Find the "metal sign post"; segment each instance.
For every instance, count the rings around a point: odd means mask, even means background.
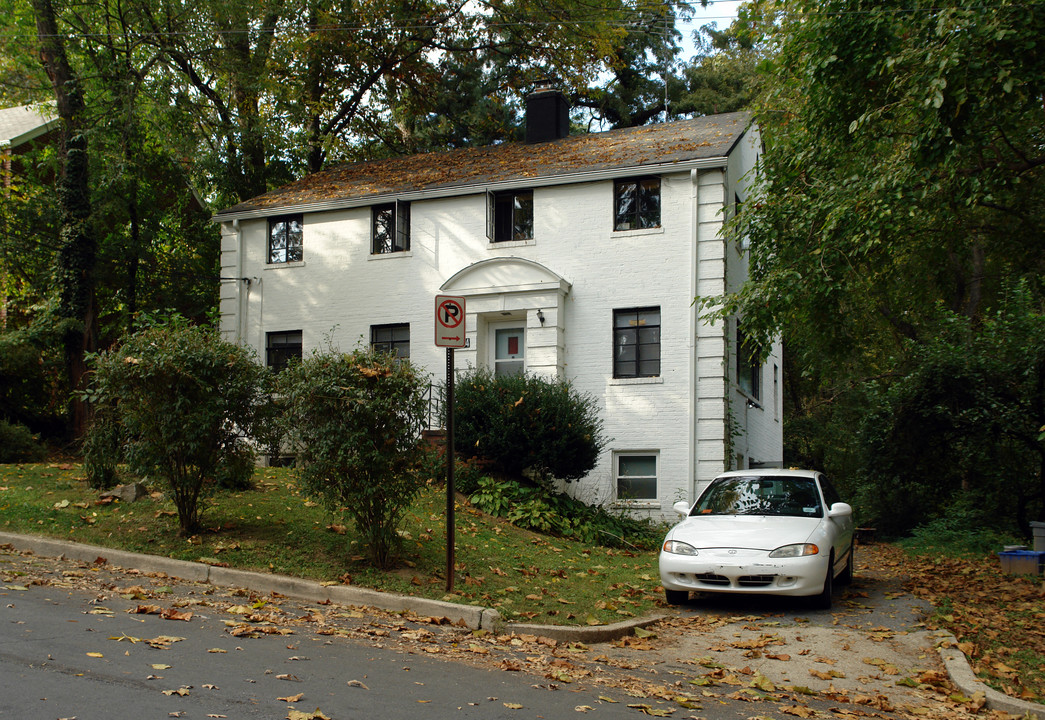
[[[446,589],[449,593],[453,590],[454,582],[455,558],[455,480],[454,476],[455,462],[454,427],[454,348],[448,347],[446,351],[447,364],[446,373],[446,482],[446,524],[447,528]]]
[[[448,592],[453,591],[455,563],[455,484],[454,475],[455,457],[454,434],[454,347],[466,347],[465,298],[453,296],[436,296],[435,309],[435,346],[446,348],[446,490],[447,496],[446,523],[447,527],[446,588]]]

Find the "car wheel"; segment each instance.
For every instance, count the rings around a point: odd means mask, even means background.
[[[833,581],[833,552],[829,559],[823,589],[820,593],[812,598],[812,604],[815,609],[828,610],[832,607]]]
[[[847,585],[853,582],[855,565],[855,543],[850,546],[847,562],[845,567],[837,579],[838,584],[843,585]]]
[[[671,605],[681,605],[686,603],[689,598],[689,592],[676,590],[665,589],[666,602]]]

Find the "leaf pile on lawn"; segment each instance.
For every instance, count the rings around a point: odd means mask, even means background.
[[[1045,701],[1045,584],[1041,577],[1007,575],[1002,572],[998,558],[993,556],[971,559],[924,555],[905,555],[896,549],[893,560],[908,578],[904,588],[931,602],[937,610],[929,620],[932,627],[950,630],[958,640],[957,646],[967,657],[977,675],[991,686],[1011,696],[1039,703]]]

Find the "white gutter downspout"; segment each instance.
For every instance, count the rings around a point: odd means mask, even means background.
[[[245,309],[245,296],[249,288],[243,280],[244,255],[243,236],[238,217],[232,220],[232,226],[236,234],[236,285],[237,304],[235,334],[235,341],[237,345],[242,345],[245,323],[244,319]]]
[[[697,402],[699,374],[698,363],[700,349],[697,334],[699,309],[695,300],[697,296],[699,275],[697,266],[699,258],[698,248],[700,237],[700,215],[699,170],[694,168],[690,170],[691,184],[691,220],[693,231],[693,240],[691,247],[690,267],[691,271],[691,296],[694,300],[690,307],[689,343],[690,347],[690,389],[688,395],[690,426],[688,430],[688,458],[687,467],[689,502],[696,500],[696,469],[697,455],[696,442],[699,420],[697,416],[698,406]]]

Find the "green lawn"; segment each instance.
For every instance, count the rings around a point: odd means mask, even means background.
[[[661,602],[655,551],[636,551],[602,548],[533,534],[479,512],[459,498],[456,513],[456,564],[454,593],[446,592],[445,489],[428,487],[407,514],[403,527],[403,553],[398,568],[383,572],[370,566],[353,537],[351,525],[299,491],[293,469],[262,468],[255,473],[255,490],[220,493],[209,498],[202,518],[206,530],[190,538],[180,537],[173,505],[157,493],[134,503],[99,503],[99,492],[88,487],[79,463],[0,465],[0,530],[29,533],[185,560],[227,564],[231,567],[277,573],[497,608],[505,619],[556,624],[606,624],[653,612]]]

